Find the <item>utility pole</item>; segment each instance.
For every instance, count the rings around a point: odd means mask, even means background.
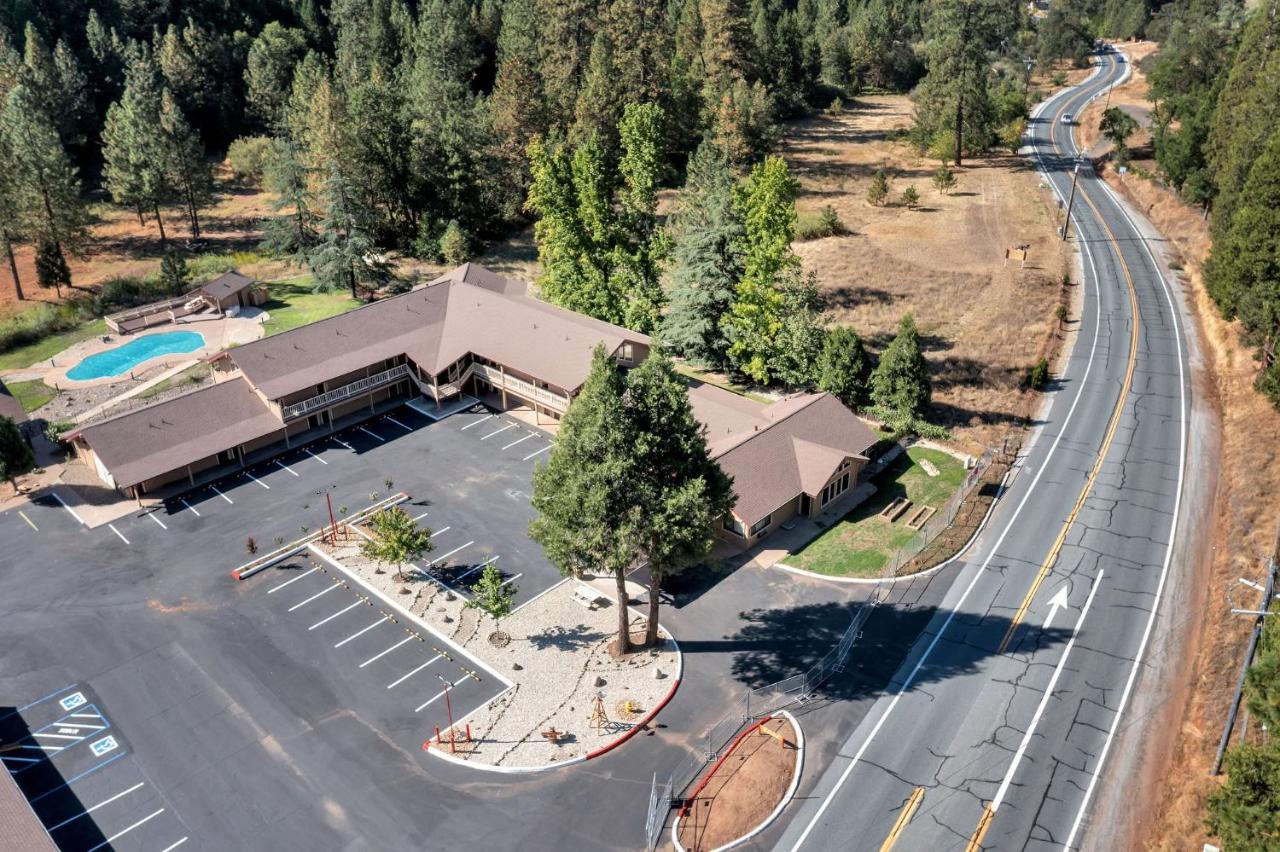
[[[1066,241],[1068,237],[1071,213],[1076,192],[1080,165],[1078,158],[1073,170],[1073,180],[1066,212],[1066,216],[1062,230],[1062,241]]]

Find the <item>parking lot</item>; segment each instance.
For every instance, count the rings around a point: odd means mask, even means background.
[[[0,762],[9,771],[59,849],[86,852],[103,849],[173,850],[187,845],[192,836],[161,790],[147,779],[134,760],[127,735],[115,724],[90,687],[76,683],[16,708],[0,710]]]

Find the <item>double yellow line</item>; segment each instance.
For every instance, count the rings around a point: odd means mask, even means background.
[[[910,821],[922,801],[925,791],[925,787],[917,787],[904,804],[901,812],[891,831],[880,847],[880,852],[890,852],[898,840],[902,832]]]

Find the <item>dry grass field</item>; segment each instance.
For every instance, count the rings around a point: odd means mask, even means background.
[[[972,451],[996,442],[1007,423],[1026,414],[1030,401],[1023,388],[1024,372],[1049,349],[1057,327],[1053,315],[1070,259],[1055,235],[1055,211],[1027,161],[1005,153],[968,161],[956,171],[957,185],[945,195],[931,184],[939,162],[918,156],[900,133],[910,125],[912,105],[906,96],[861,97],[844,114],[819,116],[790,126],[782,151],[803,186],[797,209],[804,218],[831,204],[846,227],[848,234],[795,244],[806,268],[816,274],[834,322],[852,324],[876,350],[887,344],[904,312],[914,314],[934,370],[936,419],[951,428],[957,441]],[[877,168],[891,175],[889,202],[879,208],[867,202],[867,188]],[[1005,260],[1005,250],[1028,244],[1027,268]],[[900,203],[901,193],[912,184],[921,197],[915,210]]]

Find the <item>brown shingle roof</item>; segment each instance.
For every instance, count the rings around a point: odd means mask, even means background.
[[[282,422],[242,378],[235,378],[112,418],[81,427],[72,436],[82,435],[112,474],[118,487],[127,487],[182,468],[224,450],[270,434],[282,428]]]
[[[230,352],[229,357],[267,398],[276,399],[403,353],[429,373],[439,373],[468,352],[510,366],[567,391],[575,391],[586,379],[594,346],[602,343],[611,353],[626,341],[648,344],[648,337],[528,297],[525,284],[508,280],[474,264],[465,264],[420,288],[361,308],[245,345]]]
[[[57,848],[14,780],[9,771],[0,772],[3,777],[0,781],[0,825],[3,829],[6,848],[28,852],[56,852]]]
[[[220,300],[250,287],[254,284],[254,280],[236,272],[232,271],[223,274],[199,286],[199,291],[215,299]]]
[[[815,497],[846,458],[860,458],[878,440],[873,431],[834,397],[827,393],[797,395],[766,406],[711,385],[697,384],[690,387],[689,397],[695,416],[708,428],[708,447],[726,474],[732,477],[738,500],[733,510],[749,527],[803,492]]]
[[[16,424],[26,423],[28,417],[20,402],[12,395],[2,381],[0,381],[0,416],[9,418]]]

